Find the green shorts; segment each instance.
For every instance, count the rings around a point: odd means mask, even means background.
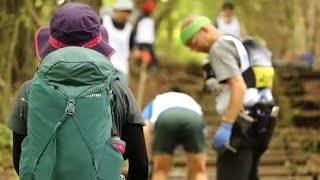
[[[153,154],[173,154],[174,150],[176,146],[181,144],[186,152],[192,153],[196,153],[203,152],[205,148],[204,127],[204,122],[202,116],[191,110],[183,108],[171,108],[161,113],[158,118],[155,125],[154,131]]]

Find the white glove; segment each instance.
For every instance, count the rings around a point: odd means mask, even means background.
[[[215,95],[219,95],[221,93],[222,89],[222,85],[220,84],[219,83],[217,79],[213,78],[210,78],[205,81],[206,89],[210,92],[211,92]]]

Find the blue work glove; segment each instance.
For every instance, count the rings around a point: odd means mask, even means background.
[[[230,139],[232,130],[233,124],[232,124],[225,122],[221,122],[221,123],[215,135],[214,139],[212,143],[212,147],[215,149],[219,149],[223,147],[227,144]]]

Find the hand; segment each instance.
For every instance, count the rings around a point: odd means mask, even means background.
[[[152,59],[152,57],[150,53],[151,52],[146,51],[142,51],[140,54],[140,57],[142,61],[147,61],[145,62],[150,63]]]
[[[214,139],[212,143],[212,147],[215,149],[218,149],[224,147],[228,142],[230,140],[233,124],[228,123],[226,122],[222,122],[215,135]]]

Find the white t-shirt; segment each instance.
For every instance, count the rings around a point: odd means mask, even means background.
[[[226,34],[232,35],[238,38],[240,38],[240,24],[238,18],[235,16],[232,17],[230,22],[228,23],[225,22],[223,17],[221,14],[217,19],[216,24],[217,22],[217,29],[222,32]]]
[[[112,46],[116,51],[116,53],[110,59],[115,69],[125,74],[126,75],[128,75],[129,69],[129,62],[130,44],[129,46],[130,40],[130,36],[132,32],[132,28],[133,28],[131,24],[127,22],[125,25],[124,29],[121,30],[116,28],[113,24],[112,19],[109,15],[107,15],[103,17],[103,25],[107,30],[109,34],[111,48]]]
[[[155,40],[155,23],[153,18],[149,17],[144,17],[138,22],[137,27],[136,35],[135,39],[136,43],[140,43],[153,44]]]
[[[150,104],[148,105],[152,106],[151,110],[150,107],[146,107],[144,111],[150,110],[152,114],[147,113],[149,117],[144,117],[151,120],[152,124],[155,124],[160,114],[164,111],[170,108],[185,108],[191,110],[195,112],[201,116],[203,115],[201,108],[201,107],[193,98],[188,95],[183,93],[173,92],[169,92],[156,96],[156,97],[153,101],[152,105]]]

